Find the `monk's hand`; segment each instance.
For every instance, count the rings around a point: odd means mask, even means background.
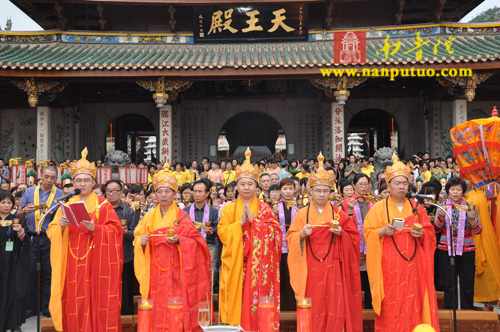
[[[273,207],[273,211],[277,216],[279,213],[279,204],[275,204]]]
[[[246,212],[246,216],[249,222],[252,223],[253,221],[253,215],[249,208],[249,204],[245,204],[244,210],[245,208]]]
[[[95,229],[95,225],[94,221],[93,221],[83,220],[85,221],[81,221],[80,224],[87,228],[88,230],[93,232]]]
[[[171,244],[175,244],[179,242],[179,239],[177,234],[176,234],[172,237],[166,237],[166,241]]]
[[[334,199],[334,205],[338,207],[341,207],[342,203],[343,202],[339,199]]]
[[[306,224],[303,228],[300,233],[300,238],[301,240],[305,238],[306,237],[310,236],[312,232],[312,226],[310,224]]]
[[[68,219],[63,215],[62,214],[59,220],[59,225],[64,228],[65,227],[70,225],[70,223]]]
[[[149,241],[150,235],[148,234],[146,235],[142,235],[141,238],[141,244],[143,247],[146,246],[146,245]]]
[[[386,235],[390,236],[394,234],[395,230],[394,226],[393,226],[389,224],[379,230],[379,237],[383,237],[381,236]]]
[[[411,231],[411,235],[415,238],[420,238],[423,234],[423,229],[418,230],[412,229]]]
[[[243,228],[244,223],[245,224],[247,220],[247,215],[245,207],[244,207],[241,220],[240,223]]]
[[[210,235],[214,233],[214,231],[212,227],[205,227],[205,233]]]
[[[125,236],[129,234],[128,227],[126,226],[124,226],[122,227],[123,231],[123,235],[125,235]]]
[[[340,226],[336,226],[338,227],[332,228],[334,227],[330,228],[330,231],[334,233],[335,235],[340,236],[341,236],[342,231],[342,227]]]

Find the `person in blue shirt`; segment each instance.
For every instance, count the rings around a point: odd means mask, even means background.
[[[40,184],[35,187],[31,187],[26,190],[23,196],[18,214],[23,217],[26,217],[28,229],[27,232],[28,237],[31,242],[30,285],[27,302],[27,318],[36,314],[38,309],[38,302],[37,261],[38,242],[36,239],[39,222],[46,211],[52,207],[57,199],[62,196],[62,191],[55,186],[58,174],[58,170],[53,166],[46,166],[42,171]],[[57,209],[54,209],[51,214],[45,218],[40,226],[40,251],[41,273],[41,282],[42,296],[41,307],[43,315],[50,317],[50,313],[48,307],[50,298],[51,280],[50,247],[50,241],[46,235],[46,231],[51,220]],[[43,202],[48,207],[44,209],[37,209]]]

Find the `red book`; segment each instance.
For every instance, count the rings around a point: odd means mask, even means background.
[[[81,202],[77,202],[67,205],[61,202],[59,203],[61,208],[64,215],[69,221],[73,225],[79,227],[79,223],[85,220],[90,222],[91,218],[87,211],[86,207],[83,201],[79,201]]]

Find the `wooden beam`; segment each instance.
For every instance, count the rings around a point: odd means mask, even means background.
[[[97,6],[97,8],[99,15],[99,19],[100,27],[101,31],[104,31],[107,22],[104,17],[104,7],[100,1]]]
[[[444,7],[447,1],[448,0],[439,0],[439,3],[438,8],[436,14],[436,18],[435,22],[438,23],[440,22]]]
[[[57,13],[61,27],[63,30],[67,30],[67,21],[64,15],[64,13],[62,5],[60,1],[57,1],[54,5],[54,7]]]

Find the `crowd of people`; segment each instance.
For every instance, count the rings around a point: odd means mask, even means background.
[[[0,158],[0,236],[1,292],[7,295],[0,298],[0,331],[20,331],[22,323],[40,310],[46,317],[52,317],[57,330],[121,331],[120,315],[134,314],[134,294],[153,301],[153,331],[166,330],[169,298],[183,298],[184,331],[201,331],[197,321],[198,303],[211,300],[211,294],[219,294],[219,309],[221,322],[257,331],[260,296],[274,297],[275,327],[279,327],[279,311],[295,311],[297,298],[312,298],[313,327],[315,331],[362,331],[362,290],[364,294],[364,307],[375,309],[377,331],[412,331],[417,324],[426,323],[438,330],[436,290],[444,291],[446,308],[453,307],[450,256],[457,255],[460,309],[473,309],[473,302],[492,302],[500,299],[500,248],[485,195],[459,176],[459,169],[452,157],[431,159],[428,153],[420,153],[405,162],[394,157],[392,166],[376,175],[372,158],[357,158],[352,155],[338,162],[322,157],[287,161],[278,153],[272,159],[251,163],[249,149],[245,161],[231,160],[218,163],[203,157],[202,162],[136,165],[148,168],[148,183],[131,185],[115,179],[103,184],[96,184],[96,168],[103,164],[86,161],[86,153],[70,164],[71,183],[57,186],[58,170],[53,164],[43,168],[34,186],[10,182],[9,169]],[[84,201],[90,220],[81,220],[77,226],[58,208],[49,212],[59,198],[75,189],[81,190],[67,204]],[[433,196],[422,201],[405,198],[408,191]],[[40,266],[41,298],[38,298],[38,262]]]

